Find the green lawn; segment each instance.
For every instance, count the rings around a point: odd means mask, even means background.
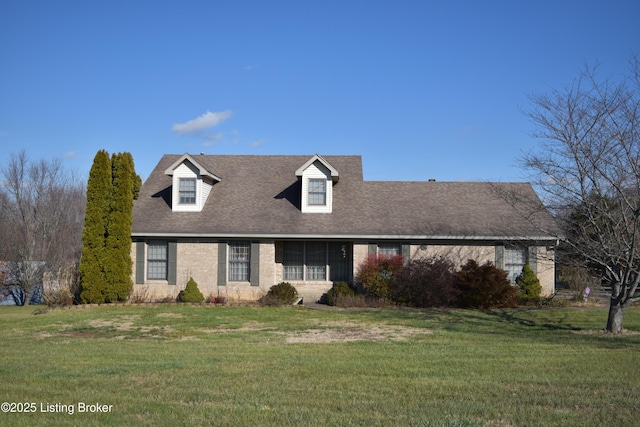
[[[310,425],[425,426],[565,426],[640,425],[640,307],[629,308],[625,320],[626,334],[614,337],[601,332],[607,318],[605,308],[488,311],[383,309],[318,311],[304,308],[270,308],[158,305],[154,306],[106,306],[66,309],[32,316],[35,307],[0,307],[0,329],[3,339],[0,349],[0,402],[14,402],[13,409],[35,408],[35,413],[0,413],[0,425],[139,425],[306,426]],[[109,412],[80,412],[82,406],[98,404]]]

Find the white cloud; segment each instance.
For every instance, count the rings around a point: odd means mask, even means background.
[[[258,139],[260,140],[256,140],[251,143],[250,142],[250,147],[255,148],[256,148],[264,144],[267,141],[264,139]]]
[[[182,135],[196,133],[215,126],[232,116],[232,112],[229,110],[219,112],[212,112],[208,111],[204,114],[192,120],[182,123],[177,123],[172,126],[172,130]]]
[[[63,154],[63,158],[75,158],[77,154],[76,151],[70,151]]]

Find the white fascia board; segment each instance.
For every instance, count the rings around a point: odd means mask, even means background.
[[[175,169],[179,166],[185,161],[189,161],[193,166],[197,168],[200,176],[207,177],[219,182],[221,181],[221,178],[210,172],[206,168],[201,165],[189,154],[186,153],[165,170],[165,174],[171,176],[173,175]]]
[[[323,157],[318,154],[316,154],[312,157],[299,168],[296,170],[295,175],[301,177],[306,169],[312,164],[316,161],[318,161],[324,165],[330,172],[331,177],[333,182],[337,182],[339,179],[339,172],[327,161]]]

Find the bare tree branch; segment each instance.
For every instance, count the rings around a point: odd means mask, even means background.
[[[630,77],[619,81],[598,79],[597,67],[585,69],[572,84],[563,90],[553,90],[548,94],[530,96],[532,109],[528,116],[536,128],[533,136],[541,141],[539,150],[526,154],[521,161],[533,173],[533,181],[542,194],[543,200],[562,226],[565,257],[574,264],[599,272],[603,281],[611,287],[611,302],[607,330],[616,333],[621,332],[624,310],[640,299],[637,291],[640,280],[640,102],[640,71],[638,57],[632,57]]]
[[[0,239],[3,243],[1,257],[12,262],[17,283],[24,293],[25,303],[29,304],[29,293],[34,285],[41,283],[43,274],[47,269],[56,270],[77,262],[81,248],[81,237],[85,203],[84,184],[74,173],[65,170],[59,159],[31,161],[24,150],[10,157],[8,164],[1,170],[2,182],[0,189],[0,201],[2,208]]]

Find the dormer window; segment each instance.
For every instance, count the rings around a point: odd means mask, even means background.
[[[196,178],[179,178],[179,203],[183,205],[192,205],[196,204]]]
[[[313,178],[309,179],[309,183],[308,187],[309,191],[308,198],[308,204],[316,206],[326,206],[326,187],[327,179],[317,179]]]
[[[222,181],[219,177],[209,171],[193,157],[188,154],[184,154],[170,166],[165,170],[165,174],[172,177],[172,200],[171,204],[173,212],[201,212],[204,207],[213,186],[216,183]]]
[[[301,204],[300,208],[303,213],[331,213],[333,201],[333,186],[338,182],[339,176],[338,171],[334,168],[323,158],[316,154],[306,162],[295,172],[301,181]]]

